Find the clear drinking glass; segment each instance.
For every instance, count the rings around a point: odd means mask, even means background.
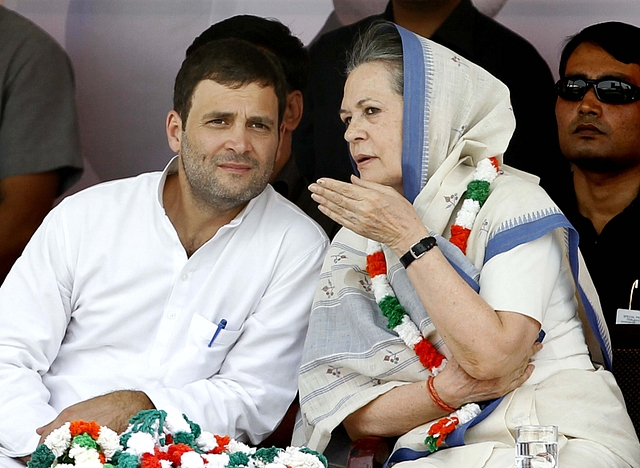
[[[519,426],[515,428],[515,452],[516,468],[557,468],[558,439],[557,434],[557,426],[526,425],[528,426]]]

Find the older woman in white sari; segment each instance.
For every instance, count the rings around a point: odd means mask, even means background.
[[[577,249],[577,237],[570,224],[532,177],[503,166],[501,160],[515,126],[507,88],[487,72],[445,48],[389,23],[374,25],[353,52],[341,112],[351,153],[361,175],[348,184],[323,178],[310,187],[321,211],[343,225],[326,259],[314,303],[300,378],[301,417],[293,441],[323,451],[336,427],[342,423],[352,438],[373,435],[399,437],[392,460],[427,467],[511,467],[514,459],[514,428],[519,425],[546,424],[559,427],[559,467],[640,467],[640,447],[614,379],[600,364],[610,367],[610,345],[598,303]],[[505,392],[507,396],[477,408],[468,404],[445,421],[449,412],[467,403],[497,397]],[[446,436],[443,424],[448,420],[456,430]]]

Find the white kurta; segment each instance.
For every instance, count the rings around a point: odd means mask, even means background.
[[[101,184],[64,200],[44,221],[0,290],[0,453],[11,457],[33,452],[39,439],[34,429],[53,420],[62,409],[77,402],[118,389],[138,389],[144,391],[158,408],[174,405],[210,431],[257,443],[274,429],[296,394],[298,370],[311,302],[328,241],[319,227],[269,187],[188,259],[176,232],[162,206],[162,191],[167,172],[176,171],[175,159],[163,173],[148,173],[134,178]],[[228,324],[208,346],[221,319]]]

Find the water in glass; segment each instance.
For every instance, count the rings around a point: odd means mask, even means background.
[[[557,468],[557,442],[553,441],[516,441],[516,468]]]

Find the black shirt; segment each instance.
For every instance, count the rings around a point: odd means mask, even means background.
[[[616,325],[616,315],[619,308],[628,309],[631,290],[634,281],[640,279],[640,247],[638,243],[640,228],[640,195],[624,210],[608,222],[598,236],[590,220],[579,213],[572,182],[570,181],[564,186],[570,189],[561,196],[554,192],[554,198],[580,236],[579,246],[599,296],[606,322],[609,329],[613,348],[640,348],[640,325]],[[640,311],[640,288],[633,295],[632,308]]]

